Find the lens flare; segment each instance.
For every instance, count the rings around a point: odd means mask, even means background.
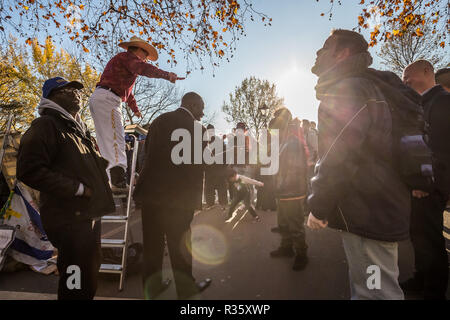
[[[190,251],[194,260],[206,265],[218,265],[224,262],[228,253],[228,244],[225,237],[222,232],[209,225],[197,225],[192,228],[191,246],[187,245],[189,251]]]

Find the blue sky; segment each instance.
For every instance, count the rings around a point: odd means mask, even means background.
[[[345,0],[343,6],[335,6],[333,13],[333,18],[330,22],[327,16],[321,17],[321,13],[329,10],[329,0],[322,0],[318,3],[313,0],[255,0],[254,4],[256,8],[270,16],[273,20],[271,27],[264,27],[262,23],[249,21],[246,26],[247,35],[238,42],[236,54],[230,63],[223,62],[212,77],[212,70],[194,72],[185,80],[178,85],[186,91],[195,91],[204,97],[207,108],[211,111],[218,110],[215,122],[216,127],[219,132],[227,132],[232,126],[225,121],[224,116],[220,111],[224,100],[228,100],[228,96],[243,79],[249,76],[265,79],[276,84],[279,96],[284,97],[286,106],[298,117],[316,120],[318,103],[315,97],[314,87],[318,78],[310,72],[316,57],[316,51],[321,47],[333,28],[341,28],[352,29],[357,23],[357,17],[361,9],[357,4],[360,0]],[[183,73],[184,64],[180,64],[172,71]],[[375,50],[371,49],[375,62],[373,66],[378,67]]]

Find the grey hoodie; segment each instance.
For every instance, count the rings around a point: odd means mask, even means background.
[[[54,102],[48,99],[41,97],[41,100],[37,108],[39,115],[42,115],[45,109],[52,109],[57,111],[61,113],[66,117],[73,122],[74,122],[77,127],[81,132],[86,133],[87,129],[86,125],[82,120],[78,112],[75,118],[66,110],[62,107]]]

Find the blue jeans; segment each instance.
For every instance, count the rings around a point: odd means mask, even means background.
[[[398,278],[399,274],[398,261],[398,242],[388,242],[369,239],[347,232],[342,232],[343,244],[347,259],[348,266],[352,300],[404,300],[404,295],[399,285]]]

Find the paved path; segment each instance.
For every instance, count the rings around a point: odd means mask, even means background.
[[[307,240],[309,247],[309,263],[306,269],[300,272],[291,270],[292,258],[271,259],[268,253],[279,245],[280,236],[269,231],[276,223],[276,212],[260,212],[261,222],[253,222],[250,215],[239,212],[230,222],[225,222],[225,213],[217,206],[209,210],[202,211],[196,214],[192,226],[192,235],[194,251],[194,276],[198,279],[209,277],[213,279],[212,285],[197,299],[268,299],[272,300],[281,299],[285,300],[296,299],[349,299],[349,291],[346,260],[340,239],[339,232],[328,229],[321,231],[312,231],[307,229]],[[57,286],[57,279],[55,275],[46,276],[29,271],[21,271],[12,273],[0,273],[0,301],[7,298],[40,299],[54,299]],[[140,273],[136,270],[126,278],[124,290],[118,293],[118,276],[101,274],[97,294],[100,299],[111,298],[122,298],[143,299]],[[404,280],[412,274],[413,256],[409,242],[400,243],[400,281]],[[139,210],[131,219],[132,230],[135,241],[141,241],[142,237]],[[176,299],[174,284],[158,298],[163,299]],[[113,228],[105,228],[103,233],[113,237],[121,233],[116,224]],[[166,276],[172,278],[169,259],[166,255],[164,263],[164,272]]]

